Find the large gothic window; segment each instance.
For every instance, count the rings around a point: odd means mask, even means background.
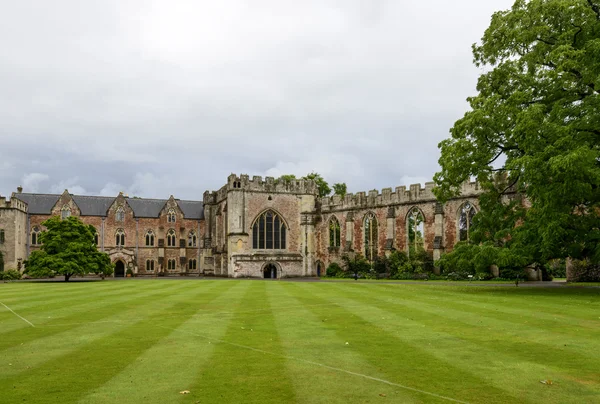
[[[286,249],[286,228],[285,224],[278,214],[270,210],[260,215],[253,224],[253,249]]]
[[[472,228],[472,220],[476,213],[476,210],[473,205],[469,202],[465,202],[461,207],[459,211],[458,225],[459,237],[459,241],[469,241]]]
[[[410,255],[418,251],[424,247],[424,216],[420,209],[414,206],[410,211],[407,217],[408,250],[409,255]]]
[[[170,229],[167,234],[167,246],[170,247],[175,247],[176,245],[176,237],[175,230],[171,229]]]
[[[155,236],[152,230],[148,230],[145,237],[145,245],[148,246],[154,246],[155,242]]]
[[[334,216],[330,219],[329,226],[329,246],[332,247],[339,247],[341,244],[341,231],[340,224],[336,217]]]
[[[118,229],[115,234],[116,246],[121,246],[122,248],[125,244],[125,233],[123,229]]]
[[[41,244],[39,238],[40,233],[40,229],[38,226],[34,226],[31,233],[31,245],[34,246]]]
[[[365,257],[370,261],[374,261],[378,254],[378,225],[376,217],[372,212],[366,215],[364,222],[364,239]]]
[[[71,211],[69,207],[68,206],[64,206],[61,211],[61,218],[64,219],[65,219],[71,216]]]
[[[170,223],[175,223],[176,221],[176,214],[174,209],[172,208],[170,209],[169,210],[167,216],[167,222]]]

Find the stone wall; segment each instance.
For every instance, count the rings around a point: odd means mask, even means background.
[[[14,198],[10,199],[0,196],[0,230],[4,230],[4,241],[0,243],[0,251],[3,255],[4,266],[4,270],[15,269],[23,270],[22,262],[27,258],[26,239],[25,230],[27,226],[27,205],[23,202]]]

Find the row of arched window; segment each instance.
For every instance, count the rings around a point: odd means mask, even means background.
[[[119,206],[115,212],[115,221],[119,222],[123,222],[125,219],[125,211],[123,206]],[[175,223],[177,217],[175,209],[172,208],[167,211],[167,223]],[[65,219],[71,216],[71,210],[69,206],[65,205],[61,210],[61,219]]]
[[[145,268],[146,272],[154,272],[155,268],[157,268],[157,264],[156,264],[155,260],[151,259],[147,260],[146,259],[146,264]],[[196,270],[197,268],[197,260],[195,259],[192,259],[188,260],[187,265],[188,270]],[[176,268],[177,260],[173,259],[168,259],[167,262],[167,270],[175,270]]]

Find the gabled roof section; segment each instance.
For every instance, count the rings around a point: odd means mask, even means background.
[[[128,198],[126,198],[128,204],[134,212],[134,217],[157,218],[168,200],[156,199]]]
[[[204,211],[203,202],[199,201],[193,201],[175,200],[184,214],[186,219],[204,219]]]
[[[73,195],[72,194],[72,198],[79,208],[82,216],[106,216],[109,208],[112,204],[115,199],[114,197],[86,196]]]
[[[44,214],[51,215],[52,209],[60,198],[60,195],[46,194],[17,193],[16,193],[13,195],[18,199],[28,204],[28,210],[30,214]]]

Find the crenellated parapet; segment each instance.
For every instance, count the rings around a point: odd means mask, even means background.
[[[297,179],[286,181],[279,178],[269,177],[253,176],[252,178],[245,174],[240,175],[232,174],[229,177],[226,185],[226,192],[242,190],[251,192],[274,193],[303,194],[309,194],[316,195],[318,192],[317,186],[313,180]]]
[[[28,209],[27,203],[24,202],[14,197],[13,198],[9,198],[2,196],[0,196],[0,209],[15,209],[23,212],[26,213]]]
[[[392,188],[384,188],[380,193],[376,190],[372,190],[368,192],[359,192],[355,194],[349,193],[343,198],[338,195],[327,197],[321,199],[321,210],[324,212],[336,210],[361,209],[383,207],[393,205],[414,204],[438,201],[433,192],[435,182],[426,182],[424,187],[420,184],[411,184],[409,187],[403,186],[396,187],[394,191]],[[481,192],[481,188],[477,182],[465,182],[461,188],[461,198],[473,196],[478,196]]]

